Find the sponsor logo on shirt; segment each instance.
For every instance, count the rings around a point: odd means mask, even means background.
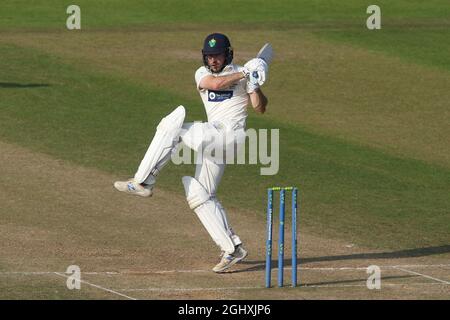
[[[229,99],[233,97],[233,91],[220,91],[208,90],[208,101],[213,102],[220,102]]]

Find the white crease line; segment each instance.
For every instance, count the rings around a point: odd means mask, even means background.
[[[409,270],[399,267],[396,268],[396,269],[412,274],[418,275],[423,277],[426,278],[442,283],[446,284],[450,284],[450,282],[446,281],[436,278],[423,274],[413,271]]]
[[[116,291],[99,286],[80,279],[80,282],[96,288],[121,296],[131,300],[137,300],[137,299],[120,293]],[[68,278],[70,277],[66,275],[61,273],[56,272],[53,274],[55,274],[62,277]]]
[[[260,289],[264,289],[264,287],[262,286],[257,286],[253,287],[229,287],[207,288],[148,288],[126,289],[116,289],[114,290],[125,292],[137,292],[141,291],[146,292],[148,291],[153,292],[172,292],[174,291],[179,292],[200,291],[216,291],[237,290],[241,290]]]
[[[40,272],[0,272],[0,275],[48,275],[56,273],[57,272],[42,272],[38,271]]]
[[[450,267],[450,264],[440,264],[430,265],[422,264],[420,265],[398,265],[390,266],[392,268],[396,268],[400,267],[407,268],[411,267],[412,268],[432,268],[434,267],[439,268],[446,267]],[[389,266],[385,266],[388,267],[390,267]]]
[[[134,275],[157,274],[186,273],[211,273],[211,270],[206,270],[198,269],[196,270],[158,270],[136,271],[110,272],[84,272],[84,274],[100,275],[104,274],[109,275]],[[367,267],[298,267],[297,270],[320,271],[340,271],[363,270],[367,270]],[[380,266],[381,269],[396,269],[397,267],[401,267],[428,268],[435,268],[450,267],[450,264],[439,264],[435,265],[402,265],[384,266]],[[292,270],[292,267],[285,267],[284,269],[288,270]],[[240,269],[239,272],[245,272],[245,269]],[[276,271],[276,267],[271,269]],[[231,274],[234,272],[230,272]]]
[[[259,287],[239,287],[205,288],[152,288],[122,289],[116,289],[114,290],[125,292],[174,292],[207,291],[216,291],[239,290],[260,289],[264,289],[266,288],[261,286]],[[367,284],[355,284],[317,285],[309,285],[299,285],[295,288],[333,288],[356,287],[367,287]],[[442,285],[441,283],[419,282],[414,282],[412,283],[401,284],[389,283],[383,283],[382,286],[389,287],[403,286],[426,285]],[[292,288],[288,285],[283,288]],[[273,288],[278,288],[274,286]]]
[[[357,270],[367,270],[367,266],[363,266],[359,267],[298,267],[298,270],[327,271],[336,271]],[[408,268],[435,268],[450,267],[450,264],[422,265],[424,264],[420,265],[392,265],[378,266],[382,269],[395,269],[399,267]],[[288,267],[284,269],[293,269],[290,267]]]
[[[212,273],[212,271],[203,269],[185,270],[156,270],[134,271],[113,271],[91,272],[81,272],[82,274],[87,275],[135,275],[158,274],[188,273]],[[298,267],[297,270],[312,271],[342,271],[363,270],[367,270],[367,267]],[[445,264],[427,265],[421,264],[423,265],[394,265],[378,266],[382,269],[416,268],[443,268],[450,267],[450,264]],[[65,273],[63,272],[48,271],[26,272],[15,272],[13,271],[9,272],[0,272],[0,275],[44,275],[58,273]],[[245,269],[238,270],[242,273],[246,271]],[[291,267],[285,267],[286,270],[291,270]],[[272,270],[278,270],[275,266]],[[261,272],[265,270],[261,270]]]
[[[203,273],[207,272],[209,273],[212,271],[210,270],[202,270],[198,269],[200,270],[162,270],[150,271],[150,273],[162,274],[171,273]],[[128,273],[131,274],[147,273],[145,272],[147,271],[139,272],[134,272],[132,271]]]
[[[332,287],[330,288],[349,287],[367,287],[367,284],[359,284],[361,285],[355,284],[354,285],[348,284],[345,284],[341,285],[303,285],[299,287],[306,288],[325,288]],[[420,282],[415,282],[411,283],[406,283],[402,284],[398,283],[382,283],[382,287],[387,287],[385,286],[392,287],[408,286],[421,285],[443,285],[440,283]]]
[[[131,275],[160,274],[183,273],[211,273],[211,270],[149,270],[145,271],[135,271],[113,272],[85,272],[85,274],[94,274],[125,275]],[[340,271],[363,270],[367,270],[367,267],[298,267],[297,270],[320,271]],[[395,269],[398,267],[431,268],[435,268],[450,267],[450,264],[439,264],[437,265],[402,265],[384,266],[380,266],[381,269]],[[292,270],[292,267],[285,267],[284,269],[288,270]],[[245,272],[245,269],[240,269],[239,272]],[[277,268],[275,267],[271,270],[276,270]],[[231,274],[234,272],[230,272]]]

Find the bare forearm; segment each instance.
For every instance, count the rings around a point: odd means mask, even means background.
[[[240,72],[239,72],[228,75],[213,77],[214,76],[208,77],[202,81],[201,86],[202,88],[206,89],[215,90],[219,90],[227,88],[236,83],[242,79],[245,78],[244,74]]]
[[[256,89],[254,92],[250,93],[250,98],[252,106],[256,112],[260,113],[264,113],[266,111],[266,107],[268,103],[268,99],[267,98],[260,89]]]

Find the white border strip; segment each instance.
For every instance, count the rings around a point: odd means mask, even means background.
[[[399,267],[395,268],[395,269],[400,270],[404,272],[420,276],[445,284],[450,284],[450,282],[446,281],[436,278],[423,274],[413,271],[409,270]]]
[[[126,295],[113,290],[102,287],[101,286],[90,283],[81,279],[79,281],[82,283],[86,284],[95,288],[103,290],[110,293],[124,297],[131,300],[137,300],[137,299]],[[55,272],[53,273],[55,274],[62,277],[68,278],[70,277],[66,275],[61,273]]]

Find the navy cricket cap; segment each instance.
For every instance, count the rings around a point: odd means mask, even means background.
[[[215,54],[224,53],[228,52],[231,48],[231,45],[229,40],[227,36],[223,34],[219,33],[214,33],[209,35],[205,38],[202,52],[204,55],[211,54]]]

